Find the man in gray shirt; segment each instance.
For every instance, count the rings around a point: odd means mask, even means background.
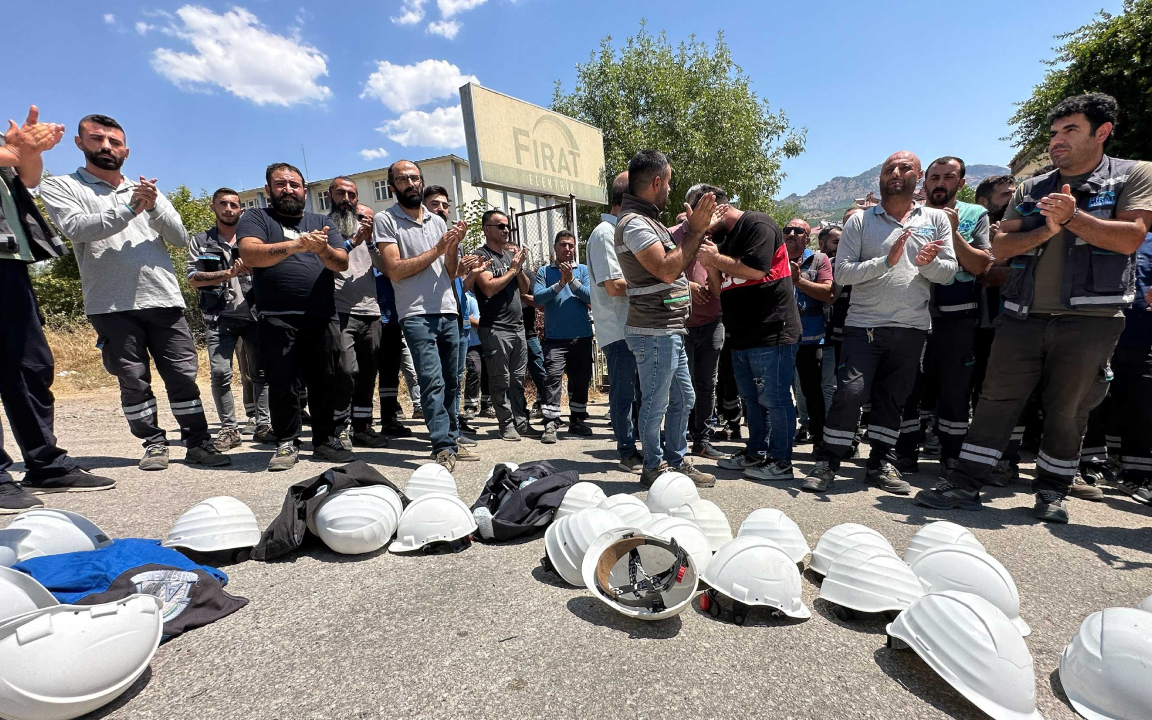
[[[129,154],[124,129],[111,117],[90,114],[81,120],[75,142],[86,158],[86,165],[70,175],[49,177],[41,184],[41,198],[54,223],[73,243],[81,277],[85,311],[97,333],[105,368],[119,379],[122,407],[134,435],[144,441],[145,453],[140,463],[141,470],[160,470],[168,468],[168,449],[165,431],[157,424],[157,404],[151,387],[150,356],[162,378],[187,451],[185,462],[214,466],[231,465],[231,460],[219,451],[209,434],[196,380],[198,362],[194,342],[183,313],[185,305],[166,245],[185,246],[188,238],[180,217],[152,180],[131,181],[119,171]]]
[[[252,272],[241,260],[237,245],[236,228],[243,211],[236,191],[221,187],[213,195],[211,207],[217,221],[212,228],[193,237],[189,244],[188,279],[190,285],[199,290],[199,303],[206,327],[206,342],[209,356],[212,394],[221,426],[216,442],[220,449],[225,450],[241,446],[241,435],[237,422],[232,391],[232,361],[241,340],[240,350],[246,357],[246,371],[253,384],[254,395],[252,412],[256,418],[254,441],[260,443],[274,442],[270,421],[267,388],[259,355]]]
[[[352,445],[373,448],[387,447],[387,439],[372,428],[373,398],[377,374],[377,360],[382,336],[381,313],[376,292],[376,281],[373,273],[374,261],[383,266],[372,237],[372,209],[358,204],[358,189],[351,179],[339,175],[328,184],[331,207],[329,218],[344,237],[349,260],[348,269],[335,275],[335,301],[341,329],[340,362],[338,369],[335,405],[337,425],[340,429],[340,439],[350,450]]]
[[[815,453],[817,462],[802,486],[808,492],[825,492],[833,480],[840,460],[851,451],[862,405],[872,399],[868,430],[871,449],[865,478],[889,493],[908,494],[911,488],[889,461],[889,455],[898,438],[903,408],[913,387],[931,320],[929,312],[930,283],[950,283],[958,268],[951,242],[952,229],[946,214],[940,210],[915,205],[913,194],[922,175],[920,160],[910,152],[897,152],[883,162],[880,177],[881,203],[847,219],[836,255],[835,278],[838,285],[852,286],[851,303],[846,321],[837,378],[837,387],[825,424],[823,442]]]

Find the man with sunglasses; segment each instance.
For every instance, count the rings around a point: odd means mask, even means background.
[[[531,294],[532,280],[524,267],[527,257],[526,251],[510,242],[510,224],[506,214],[498,210],[488,210],[481,219],[486,243],[475,252],[489,266],[476,277],[475,285],[480,314],[479,335],[490,384],[489,390],[499,425],[501,440],[518,442],[524,434],[539,438],[544,434],[530,425],[524,392],[524,378],[527,367],[527,345],[521,294]]]

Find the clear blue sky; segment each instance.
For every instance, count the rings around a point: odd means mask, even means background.
[[[472,75],[491,88],[546,106],[556,80],[571,89],[575,71],[606,34],[620,39],[637,31],[641,19],[676,42],[693,33],[710,43],[721,29],[757,93],[809,131],[806,152],[785,164],[783,194],[807,191],[834,175],[856,175],[901,148],[926,156],[956,153],[972,163],[1006,164],[1013,151],[1004,141],[1014,101],[1024,99],[1043,74],[1056,34],[1084,25],[1099,8],[1118,13],[1122,0],[1051,0],[1039,5],[1000,0],[970,0],[966,3],[874,2],[863,15],[858,2],[740,2],[500,0],[423,0],[293,4],[246,0],[235,4],[206,0],[202,3],[111,1],[13,3],[5,19],[8,63],[4,80],[5,117],[21,120],[30,101],[40,105],[43,119],[67,124],[66,140],[45,158],[51,173],[69,173],[83,160],[71,141],[76,121],[87,112],[115,116],[127,129],[131,156],[123,171],[157,178],[165,191],[183,182],[194,189],[263,185],[263,166],[276,160],[299,162],[304,142],[311,179],[379,167],[401,157],[420,158],[452,152],[465,156],[456,112],[460,79]]]

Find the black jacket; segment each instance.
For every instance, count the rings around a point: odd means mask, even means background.
[[[337,491],[353,487],[373,485],[385,485],[396,491],[405,507],[410,501],[399,489],[376,470],[361,460],[341,467],[333,467],[316,477],[295,484],[289,487],[280,513],[264,531],[259,542],[251,552],[250,559],[266,561],[282,557],[301,547],[308,532],[306,523],[307,519],[325,499]]]
[[[44,218],[30,193],[15,172],[7,168],[0,168],[0,182],[4,182],[13,198],[18,216],[18,220],[29,242],[29,246],[35,262],[68,255],[69,251]],[[14,232],[4,214],[0,211],[0,259],[12,259],[18,249]]]
[[[558,472],[546,461],[532,461],[521,465],[514,473],[504,465],[498,465],[471,509],[475,512],[479,508],[486,508],[492,517],[490,536],[486,523],[479,523],[481,537],[486,540],[504,541],[535,532],[550,524],[555,511],[560,505],[567,490],[580,479],[575,471]],[[536,478],[532,483],[520,485],[531,478]]]

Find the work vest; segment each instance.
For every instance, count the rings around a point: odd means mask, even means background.
[[[1121,254],[1091,245],[1066,228],[1062,234],[1027,252],[1012,258],[1009,278],[1001,293],[1005,314],[1020,319],[1027,318],[1033,301],[1035,286],[1035,269],[1041,255],[1049,251],[1065,253],[1060,294],[1061,303],[1070,310],[1086,307],[1122,308],[1131,305],[1135,298],[1134,273],[1134,254]],[[1084,182],[1071,190],[1081,212],[1106,220],[1115,218],[1117,203],[1135,161],[1111,158],[1104,154],[1100,163]],[[1022,202],[1016,207],[1022,217],[1019,232],[1028,232],[1045,224],[1045,218],[1040,212],[1038,202],[1047,195],[1060,190],[1062,183],[1058,170],[1024,181]]]
[[[626,201],[616,226],[614,242],[618,260],[627,283],[627,296],[629,304],[626,329],[634,334],[663,335],[671,331],[684,331],[691,308],[688,278],[682,272],[673,283],[665,283],[650,273],[623,242],[624,230],[630,222],[641,222],[647,224],[657,235],[666,253],[675,250],[676,246],[668,230],[657,220],[639,212],[629,212],[627,208],[643,201],[626,195]]]
[[[979,313],[981,287],[975,276],[958,265],[959,269],[955,275],[952,282],[946,285],[932,284],[933,307],[940,313],[951,317],[968,316],[976,317]],[[979,205],[957,201],[956,208],[959,220],[957,230],[968,244],[972,244],[972,234],[981,218],[987,214],[986,209]]]
[[[194,259],[197,272],[214,272],[230,269],[239,256],[238,239],[236,245],[232,246],[220,241],[217,227],[212,227],[198,237],[199,255]],[[231,295],[234,291],[229,281],[217,284],[198,288],[199,306],[207,326],[213,329],[218,326],[220,314],[225,310],[232,299]],[[237,277],[250,309],[254,307],[253,276],[248,273]]]
[[[826,327],[825,318],[825,303],[807,294],[797,287],[794,291],[802,328],[802,334],[800,345],[823,344]],[[800,276],[811,282],[815,282],[821,265],[826,255],[822,253],[806,248],[800,262]]]

